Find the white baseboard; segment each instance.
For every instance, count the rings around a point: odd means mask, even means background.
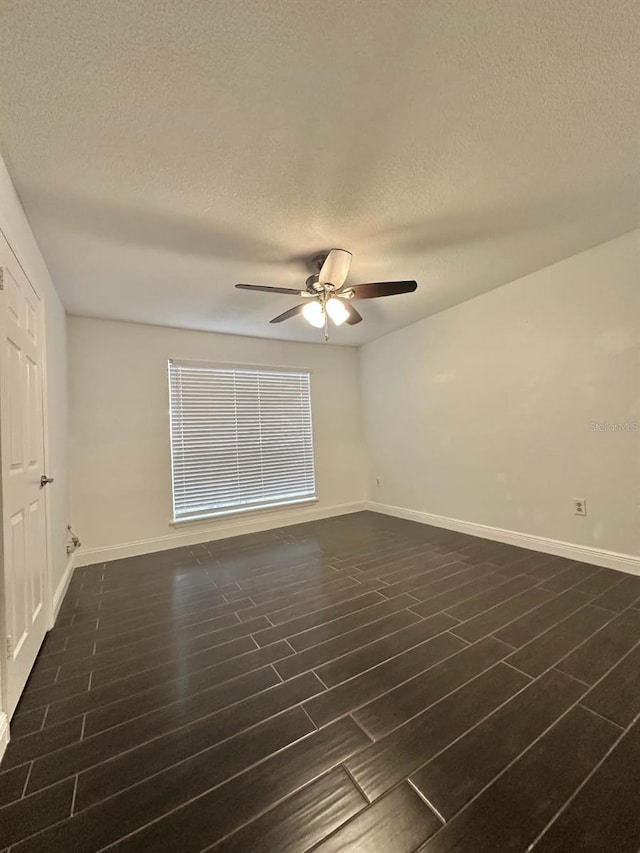
[[[9,724],[7,716],[5,712],[0,712],[0,763],[2,759],[9,741]]]
[[[65,595],[71,579],[75,565],[75,560],[76,554],[72,553],[68,557],[67,563],[63,575],[54,592],[53,599],[53,623],[56,620],[60,607]]]
[[[633,574],[640,575],[640,557],[572,543],[461,520],[410,509],[373,502],[367,502],[367,510],[406,519],[512,545],[613,569]]]
[[[232,520],[224,519],[211,523],[198,522],[184,530],[177,531],[165,536],[97,548],[81,549],[76,552],[76,566],[82,566],[135,556],[249,533],[253,533],[361,511],[367,508],[365,500],[351,503],[322,507],[316,506],[296,509],[263,511],[249,517],[240,517]]]

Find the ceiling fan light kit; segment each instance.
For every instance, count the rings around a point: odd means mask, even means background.
[[[305,319],[313,326],[317,328],[322,328],[325,322],[321,302],[315,301],[310,301],[304,304],[302,308],[302,313]]]
[[[330,297],[325,304],[325,308],[328,315],[336,326],[340,326],[348,319],[349,315],[348,310],[342,301],[335,297]]]
[[[413,292],[417,289],[416,281],[380,282],[347,286],[345,285],[351,262],[351,253],[343,249],[332,249],[328,252],[317,256],[312,260],[319,270],[307,279],[305,290],[246,284],[236,284],[236,288],[256,291],[289,294],[305,297],[308,301],[299,304],[272,319],[270,323],[278,323],[300,314],[315,328],[324,328],[325,341],[329,340],[329,318],[337,327],[345,323],[352,325],[361,322],[362,317],[349,300],[367,299]]]

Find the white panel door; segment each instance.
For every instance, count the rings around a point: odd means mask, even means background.
[[[43,386],[42,372],[43,354],[41,301],[31,286],[4,239],[0,235],[0,264],[3,288],[0,294],[1,359],[0,430],[2,477],[3,548],[6,655],[5,711],[12,716],[47,630],[47,533],[45,499],[41,479],[44,469]]]

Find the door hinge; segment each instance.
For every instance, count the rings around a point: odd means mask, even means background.
[[[5,289],[4,288],[4,271],[3,267],[0,267],[0,291]]]
[[[11,635],[6,635],[6,655],[7,659],[11,659],[13,652],[13,640]]]

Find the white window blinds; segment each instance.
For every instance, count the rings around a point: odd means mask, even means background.
[[[232,512],[300,502],[315,498],[315,485],[309,372],[210,366],[206,364],[170,360],[169,365],[171,443],[174,521],[194,519]]]

